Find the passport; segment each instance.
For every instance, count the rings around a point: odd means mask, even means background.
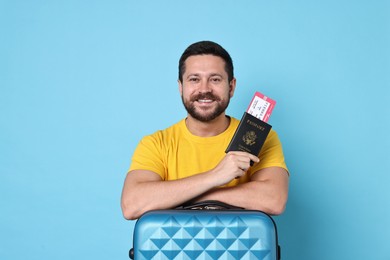
[[[244,151],[252,154],[258,156],[272,126],[267,123],[268,120],[276,103],[276,101],[266,96],[259,92],[255,92],[255,93],[246,111],[242,117],[230,143],[225,151],[226,153],[230,151]],[[251,160],[251,166],[255,163]]]
[[[272,127],[272,126],[265,122],[246,112],[244,112],[239,124],[225,152],[234,151],[244,151],[252,154],[258,156],[263,145]]]

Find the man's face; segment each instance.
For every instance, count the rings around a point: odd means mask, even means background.
[[[235,86],[235,78],[230,83],[228,80],[228,76],[225,70],[225,63],[223,59],[219,57],[211,55],[198,55],[194,56],[190,56],[185,62],[185,70],[183,76],[183,82],[179,82],[179,88],[183,103],[189,115],[190,116],[202,122],[208,122],[216,118],[224,113],[234,92]]]

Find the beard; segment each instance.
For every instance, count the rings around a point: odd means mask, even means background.
[[[213,120],[219,116],[225,111],[229,104],[230,100],[229,96],[224,100],[222,100],[218,97],[209,92],[205,93],[201,93],[197,95],[191,97],[190,100],[185,100],[182,95],[182,102],[186,110],[191,117],[202,122],[208,122]],[[195,101],[200,100],[202,99],[209,99],[214,101],[212,102],[216,102],[216,106],[208,111],[205,110],[207,109],[197,108],[195,105]]]

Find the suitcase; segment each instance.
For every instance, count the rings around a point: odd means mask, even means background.
[[[276,225],[273,219],[268,215],[259,211],[234,209],[212,210],[175,209],[171,210],[156,210],[147,212],[137,220],[134,228],[133,239],[133,249],[130,250],[130,258],[138,260],[163,259],[171,260],[176,259],[251,259],[274,260],[280,259],[280,249],[278,242]]]

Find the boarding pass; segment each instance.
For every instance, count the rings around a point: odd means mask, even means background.
[[[247,110],[247,114],[248,113],[266,123],[269,119],[273,109],[276,103],[276,101],[266,96],[259,92],[256,92],[254,95],[252,100]]]

